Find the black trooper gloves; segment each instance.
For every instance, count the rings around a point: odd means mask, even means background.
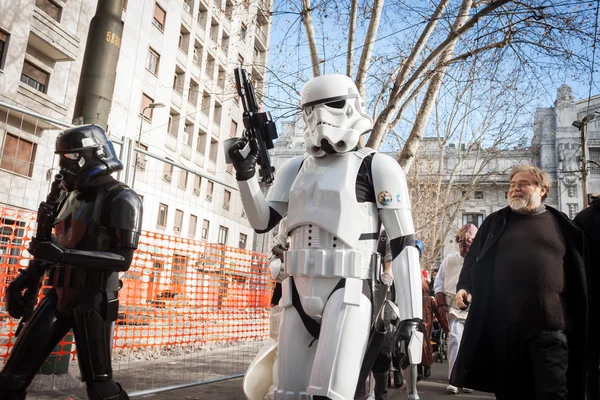
[[[236,181],[246,181],[252,178],[256,172],[256,166],[258,158],[258,142],[254,139],[249,140],[245,138],[240,138],[227,150],[232,164],[236,172]]]

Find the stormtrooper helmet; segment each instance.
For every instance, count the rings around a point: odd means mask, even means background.
[[[316,157],[321,157],[326,154],[345,153],[355,149],[359,141],[360,136],[372,128],[372,119],[366,112],[364,102],[360,97],[357,87],[351,79],[344,75],[335,74],[316,77],[307,82],[303,88],[301,101],[305,125],[304,136],[307,152]]]
[[[80,189],[91,185],[93,180],[102,175],[109,174],[123,169],[123,165],[118,158],[112,143],[102,127],[95,125],[82,125],[65,130],[59,134],[56,140],[56,148],[55,153],[59,155],[60,172],[63,176],[67,190],[72,190],[76,187]]]

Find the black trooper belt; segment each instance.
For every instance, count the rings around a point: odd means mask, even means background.
[[[309,333],[314,339],[310,344],[309,347],[311,347],[314,341],[319,339],[321,324],[308,315],[303,308],[300,297],[295,284],[293,277],[290,277],[291,281],[292,299],[292,306],[295,308],[299,315],[303,324]],[[372,298],[369,284],[363,279],[363,293],[371,302]],[[329,295],[327,301],[335,291],[345,287],[346,278],[341,278],[337,285],[334,288]]]
[[[50,286],[57,288],[70,288],[77,289],[118,291],[122,285],[118,277],[118,272],[103,270],[98,270],[83,268],[57,266],[51,268],[47,278]]]

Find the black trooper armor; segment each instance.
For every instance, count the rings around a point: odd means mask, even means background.
[[[123,167],[103,129],[97,126],[88,125],[64,131],[57,139],[57,152],[60,156],[60,165],[66,188],[72,191],[60,203],[54,225],[54,238],[50,241],[39,241],[33,238],[30,250],[36,260],[47,266],[49,282],[52,287],[24,327],[0,375],[0,400],[24,399],[26,389],[52,350],[69,330],[73,329],[81,375],[86,384],[89,398],[93,400],[119,400],[128,399],[126,392],[112,379],[111,346],[114,322],[117,318],[119,281],[117,273],[128,269],[136,249],[141,228],[142,206],[140,197],[125,185],[111,177],[110,173]]]

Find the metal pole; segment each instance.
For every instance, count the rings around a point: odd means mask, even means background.
[[[95,16],[91,19],[85,50],[73,117],[73,121],[76,125],[93,123],[106,129],[116,80],[116,71],[120,50],[123,27],[122,16],[123,0],[98,0]]]
[[[146,109],[150,108],[150,106],[146,106],[142,111],[140,118],[140,124],[138,136],[137,143],[135,147],[139,149],[140,148],[143,123],[144,117],[144,113]],[[131,183],[131,189],[134,189],[134,184],[136,175],[137,165],[137,159],[133,166],[133,173]],[[132,151],[132,154],[135,153],[134,159],[136,158],[139,153],[139,152]]]
[[[586,208],[588,205],[588,178],[587,155],[587,122],[584,117],[584,121],[580,128],[581,137],[582,155],[582,175],[583,197],[583,208]]]
[[[239,378],[244,376],[244,374],[235,374],[227,377],[210,379],[192,383],[175,385],[164,387],[146,390],[131,393],[127,394],[132,398],[140,397],[163,392],[187,388],[200,385],[214,383]]]

